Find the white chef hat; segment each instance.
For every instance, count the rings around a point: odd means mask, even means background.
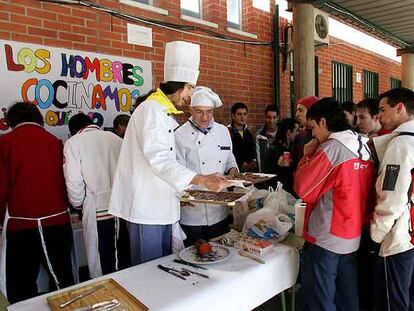
[[[194,88],[193,93],[191,98],[191,102],[190,106],[192,107],[201,106],[217,108],[223,105],[223,104],[219,96],[209,88],[207,87],[201,86],[197,86],[199,87]]]
[[[197,44],[181,41],[173,41],[166,44],[164,63],[164,82],[170,81],[190,83],[196,85],[199,74],[200,54],[200,46]]]

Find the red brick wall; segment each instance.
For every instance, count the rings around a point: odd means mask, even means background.
[[[332,96],[332,61],[336,61],[353,66],[353,98],[356,103],[363,99],[363,69],[369,70],[379,74],[379,92],[381,93],[390,89],[390,79],[391,77],[400,79],[401,73],[401,64],[396,61],[393,61],[387,58],[371,52],[352,45],[336,38],[331,38],[329,46],[321,46],[315,48],[315,52],[319,59],[319,96]],[[362,78],[360,83],[356,83],[356,73],[360,73]]]
[[[25,42],[143,59],[152,61],[155,87],[163,78],[163,55],[165,42],[176,40],[192,41],[201,44],[201,69],[199,84],[209,86],[219,93],[225,105],[217,113],[216,119],[224,123],[228,123],[230,106],[236,101],[246,102],[250,109],[250,124],[256,128],[262,121],[262,117],[265,106],[273,102],[273,52],[270,46],[255,46],[221,41],[178,32],[153,26],[153,48],[131,45],[127,43],[126,27],[127,22],[103,12],[77,5],[62,5],[32,0],[8,0],[0,2],[0,39]],[[391,61],[379,56],[348,45],[335,43],[328,47],[316,48],[321,71],[320,78],[320,96],[331,96],[331,60],[337,60],[354,66],[354,77],[356,71],[361,72],[364,68],[380,73],[380,92],[388,88],[390,77],[400,77],[400,64]],[[157,20],[188,25],[194,24],[180,19],[179,0],[155,0],[155,5],[169,11],[167,16],[130,6],[121,4],[116,0],[94,0],[98,4],[140,17],[152,18]],[[257,34],[260,41],[273,41],[273,20],[274,0],[271,0],[271,13],[252,8],[252,0],[244,0],[243,17],[243,31]],[[226,0],[204,0],[204,19],[219,24],[219,29],[197,25],[201,27],[243,40],[254,40],[247,37],[235,35],[226,31]],[[281,72],[281,114],[286,117],[290,112],[289,81],[289,71]],[[362,95],[362,84],[354,84],[354,100],[358,101]],[[136,23],[143,26],[150,27],[149,25]],[[285,22],[282,18],[280,24]]]

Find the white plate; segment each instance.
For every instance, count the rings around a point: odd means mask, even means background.
[[[212,252],[205,256],[198,256],[195,246],[191,246],[186,248],[179,253],[179,257],[183,260],[187,262],[199,265],[216,263],[224,261],[228,259],[230,255],[230,250],[226,247],[220,244],[211,242],[210,243],[212,246]]]

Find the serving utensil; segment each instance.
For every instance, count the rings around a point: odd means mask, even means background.
[[[243,256],[244,257],[248,258],[257,262],[261,264],[265,264],[266,262],[263,260],[255,256],[243,251],[239,251],[239,255]]]
[[[116,299],[111,299],[113,300],[104,301],[92,304],[88,306],[75,309],[74,311],[108,311],[113,309],[119,305],[121,303]]]
[[[181,270],[186,272],[200,276],[204,278],[209,278],[209,276],[205,274],[201,273],[191,270],[185,268],[181,268]]]
[[[180,279],[185,280],[187,279],[183,277],[183,276],[178,273],[173,271],[169,268],[161,265],[162,264],[158,264],[157,267],[162,270]]]
[[[61,304],[58,306],[62,309],[79,300],[91,294],[104,287],[103,285],[99,285],[99,286],[92,288],[83,292],[76,296]]]
[[[177,263],[183,264],[184,265],[191,266],[191,267],[205,270],[209,270],[207,268],[191,263],[185,261],[180,259],[174,259],[173,261]]]

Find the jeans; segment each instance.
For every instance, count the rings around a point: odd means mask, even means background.
[[[319,310],[332,311],[338,310],[349,311],[358,310],[357,273],[355,254],[337,254],[324,249],[314,244],[306,242],[303,249],[301,262],[302,274],[302,287],[304,304],[303,310],[321,311]]]

